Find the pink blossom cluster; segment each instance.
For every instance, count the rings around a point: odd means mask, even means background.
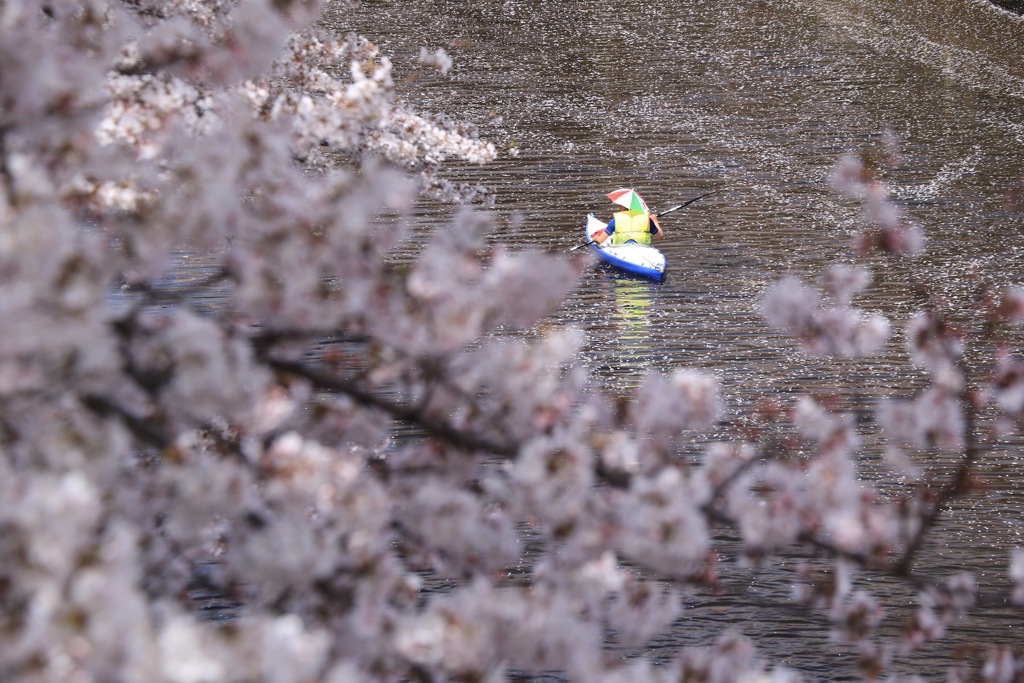
[[[976,308],[958,312],[920,283],[913,294],[922,307],[907,320],[903,333],[908,361],[924,373],[923,384],[913,395],[880,399],[872,421],[879,426],[885,461],[895,476],[911,485],[898,496],[884,496],[860,480],[854,459],[861,442],[851,420],[806,396],[799,399],[791,414],[794,427],[815,445],[811,461],[787,459],[748,469],[740,480],[754,495],[730,498],[734,518],[740,522],[750,552],[756,557],[807,537],[808,528],[816,531],[812,544],[844,559],[825,580],[809,571],[793,595],[799,602],[829,608],[837,634],[857,647],[866,679],[874,680],[892,666],[899,652],[911,652],[946,637],[948,628],[977,606],[976,578],[967,572],[951,576],[943,583],[927,583],[899,645],[879,640],[878,627],[885,619],[885,609],[875,596],[863,591],[852,592],[851,567],[883,568],[898,576],[909,576],[928,534],[956,498],[978,486],[977,462],[997,438],[1016,432],[1024,403],[1024,366],[1006,341],[1021,324],[1024,298],[1018,286],[979,285]],[[806,353],[848,357],[878,353],[888,335],[888,321],[879,317],[877,344],[858,345],[850,301],[869,284],[868,270],[860,266],[830,266],[820,292],[790,275],[768,287],[761,307],[766,319],[776,328],[792,336]],[[889,199],[887,186],[859,156],[842,158],[832,178],[835,189],[862,202],[865,226],[853,245],[859,258],[918,256],[925,243],[918,227]],[[1016,680],[1023,662],[1011,648],[990,647],[980,669],[984,680]],[[929,456],[938,452],[959,454],[959,465],[945,480],[928,468]],[[1013,601],[1021,601],[1021,555],[1019,549],[1012,552]],[[980,371],[964,361],[971,344],[989,354],[987,367]],[[972,667],[962,664],[950,669],[951,680],[972,680]],[[766,523],[764,516],[786,523]],[[808,497],[804,485],[816,492]]]
[[[464,210],[422,245],[411,245],[404,218],[421,192],[441,187],[445,159],[485,163],[496,151],[471,126],[415,111],[398,102],[389,59],[364,38],[328,36],[314,26],[323,3],[312,0],[3,0],[0,4],[0,365],[0,675],[4,681],[157,681],[170,683],[503,680],[539,670],[586,682],[797,681],[799,673],[771,663],[740,632],[713,632],[698,645],[657,656],[653,644],[694,611],[683,609],[688,591],[724,591],[721,556],[738,540],[738,563],[755,570],[793,547],[814,550],[822,566],[793,572],[795,603],[825,619],[836,637],[859,653],[868,680],[885,675],[898,653],[881,635],[888,612],[878,596],[858,584],[859,571],[880,572],[919,590],[918,607],[900,643],[907,651],[937,640],[980,601],[973,576],[922,577],[913,562],[936,521],[971,484],[979,451],[978,409],[989,399],[1011,418],[1019,415],[1019,369],[1008,353],[994,362],[994,383],[972,382],[960,365],[964,335],[934,308],[920,312],[907,327],[908,356],[926,370],[920,393],[884,403],[879,415],[895,468],[925,480],[917,459],[939,447],[964,454],[955,478],[885,493],[859,475],[860,425],[826,399],[805,394],[741,424],[714,374],[680,369],[649,374],[634,394],[616,402],[604,396],[577,360],[587,341],[581,331],[540,324],[577,283],[584,261],[491,246],[488,215]],[[866,268],[836,265],[818,290],[790,277],[767,289],[764,313],[812,353],[852,358],[878,352],[889,338],[889,321],[851,306],[869,283]],[[889,251],[915,253],[920,240],[849,159],[836,176],[860,198]],[[1022,663],[1016,651],[995,645],[970,670],[992,681],[1012,680]],[[1024,561],[1017,550],[1009,563],[1013,602],[1023,603]],[[200,592],[234,606],[224,622],[204,617]],[[201,278],[182,283],[175,265],[189,258],[205,263]],[[1003,324],[1019,323],[1019,291],[1007,290]],[[424,52],[420,60],[447,72],[447,54]]]
[[[833,172],[831,180],[833,186],[838,192],[862,202],[862,212],[865,224],[864,229],[856,233],[854,241],[856,252],[863,255],[879,252],[892,255],[912,257],[919,255],[925,247],[925,237],[920,226],[906,217],[900,207],[891,200],[888,186],[862,158],[854,155],[847,155],[842,159]],[[893,164],[896,156],[893,146],[894,142],[889,139],[885,156]]]
[[[857,358],[875,354],[887,343],[891,333],[889,320],[883,316],[865,312],[850,305],[850,298],[867,285],[870,279],[868,271],[863,268],[835,265],[827,273],[825,284],[833,305],[826,305],[823,292],[806,284],[794,276],[788,276],[768,287],[762,301],[762,313],[773,327],[799,340],[803,350],[810,355],[825,355],[846,358]]]

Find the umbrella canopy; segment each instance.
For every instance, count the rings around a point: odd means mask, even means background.
[[[643,199],[634,189],[628,188],[620,188],[608,194],[607,197],[613,202],[624,207],[628,210],[645,211],[650,211]]]

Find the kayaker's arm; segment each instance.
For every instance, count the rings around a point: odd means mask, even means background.
[[[600,245],[604,243],[614,232],[615,228],[615,221],[614,216],[605,227],[595,232],[591,236],[591,240]]]
[[[663,238],[664,234],[659,221],[657,215],[653,214],[650,214],[650,219],[657,231],[653,233],[653,238],[659,240]]]

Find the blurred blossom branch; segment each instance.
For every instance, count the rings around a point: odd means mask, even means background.
[[[853,363],[889,348],[898,328],[924,385],[910,397],[885,399],[872,417],[893,482],[886,488],[859,476],[865,426],[827,396],[769,397],[744,421],[731,421],[718,376],[690,370],[650,373],[628,399],[612,401],[577,361],[587,341],[581,331],[541,324],[575,286],[587,261],[493,245],[489,215],[464,209],[422,244],[410,245],[407,216],[420,195],[479,196],[478,190],[444,180],[446,160],[486,164],[497,152],[471,124],[407,107],[397,98],[390,59],[362,36],[334,36],[316,27],[324,3],[311,0],[61,0],[0,1],[0,318],[0,677],[5,681],[239,681],[504,680],[514,671],[558,671],[576,681],[798,680],[797,673],[763,659],[752,641],[730,630],[654,661],[652,643],[683,616],[684,591],[721,591],[726,563],[754,573],[787,551],[812,556],[793,573],[793,601],[815,612],[858,656],[866,679],[883,677],[896,656],[942,638],[948,625],[982,604],[1024,603],[1024,553],[1008,553],[1005,593],[979,588],[973,575],[923,576],[916,564],[945,513],[978,486],[978,466],[998,437],[1018,431],[1024,418],[1024,364],[1010,344],[1024,319],[1024,289],[986,284],[962,321],[922,291],[908,292],[921,307],[903,326],[854,303],[870,295],[873,263],[912,262],[926,247],[923,232],[890,198],[880,165],[845,156],[833,174],[834,188],[862,208],[863,227],[852,243],[856,264],[832,264],[815,285],[790,276],[768,286],[761,307],[769,323],[807,353]],[[899,579],[920,595],[898,644],[883,640],[887,605],[858,582],[858,571]],[[972,664],[987,680],[1010,680],[1022,663],[1016,651],[996,646]],[[205,619],[193,599],[199,587],[239,607],[226,625]],[[956,454],[955,471],[936,479],[922,459],[931,453]],[[198,254],[207,268],[191,284],[175,281],[181,259]],[[451,58],[424,48],[418,59],[448,74]],[[890,139],[880,158],[895,158]]]

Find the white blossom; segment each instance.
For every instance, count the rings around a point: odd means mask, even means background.
[[[1018,604],[1024,602],[1024,549],[1020,548],[1015,548],[1011,550],[1010,565],[1010,577],[1014,585],[1013,594],[1014,602]]]
[[[902,400],[887,400],[882,402],[878,412],[879,422],[889,435],[899,443],[922,449],[936,447],[948,450],[958,450],[963,446],[965,438],[965,426],[962,406],[958,396],[940,387],[933,387],[912,401]]]
[[[788,276],[770,286],[765,293],[761,306],[762,314],[772,326],[798,340],[805,351],[813,355],[827,355],[846,358],[867,357],[880,352],[890,336],[889,320],[878,314],[869,314],[848,305],[848,299],[862,286],[861,275],[834,270],[826,283],[839,305],[828,307],[823,306],[821,293],[793,276]]]
[[[443,75],[447,75],[453,65],[452,60],[442,48],[438,48],[435,52],[431,52],[425,47],[420,47],[419,60],[421,63],[433,66]]]
[[[617,497],[615,503],[619,526],[618,543],[625,555],[670,576],[688,576],[698,571],[709,547],[709,533],[706,520],[693,497],[688,494],[688,486],[676,468],[667,467],[650,477],[636,477],[630,490]]]

